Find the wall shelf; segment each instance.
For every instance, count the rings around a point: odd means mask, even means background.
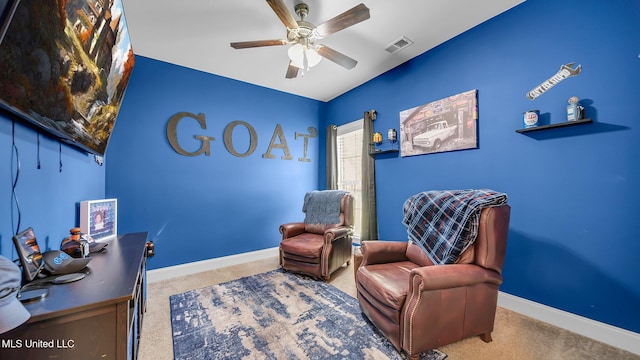
[[[592,119],[588,118],[587,119],[583,119],[574,121],[569,121],[561,123],[539,126],[516,130],[517,133],[524,133],[534,131],[538,131],[548,129],[563,127],[577,125],[592,123]]]
[[[399,152],[399,141],[396,141],[392,142],[388,140],[384,140],[384,141],[378,144],[370,144],[369,147],[369,155],[374,155],[386,153],[390,153]]]

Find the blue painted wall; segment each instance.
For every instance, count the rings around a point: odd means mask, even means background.
[[[376,109],[379,115],[374,127],[385,135],[388,128],[398,128],[400,111],[472,89],[479,89],[479,149],[408,157],[381,157],[376,160],[377,198],[380,238],[385,239],[407,239],[406,230],[401,223],[403,202],[412,194],[431,189],[491,188],[508,193],[512,214],[502,290],[508,293],[640,333],[640,269],[637,258],[640,248],[636,228],[640,195],[640,167],[636,158],[640,151],[640,113],[636,106],[640,84],[640,30],[640,1],[619,1],[530,0],[328,103],[325,120],[339,124],[361,117],[364,110]],[[552,123],[565,122],[567,98],[577,95],[586,106],[586,117],[594,119],[595,123],[522,135],[514,131],[522,127],[522,111],[539,109],[544,119]],[[582,74],[565,80],[532,102],[524,96],[527,92],[556,73],[562,65],[571,62],[582,65]],[[325,183],[322,169],[318,181]]]
[[[109,197],[119,198],[119,232],[148,231],[159,251],[149,264],[155,268],[278,246],[277,224],[302,217],[301,200],[305,191],[324,186],[324,133],[326,124],[353,121],[370,109],[377,109],[376,129],[399,128],[399,111],[471,89],[479,89],[479,149],[410,157],[385,157],[376,159],[380,238],[407,239],[401,220],[402,202],[410,195],[426,189],[490,187],[507,193],[513,209],[502,291],[640,333],[640,273],[636,259],[640,249],[634,230],[640,193],[639,164],[631,158],[640,152],[639,114],[635,106],[640,83],[640,33],[637,26],[640,10],[638,1],[529,0],[523,4],[328,103],[323,103],[139,57],[107,152],[105,168],[95,164],[90,156],[62,144],[63,172],[58,169],[58,142],[42,136],[40,147],[41,170],[35,169],[38,155],[37,133],[17,122],[16,139],[22,165],[17,189],[22,211],[22,228],[32,225],[47,248],[57,248],[71,226],[77,225],[77,203],[82,200]],[[3,256],[16,258],[11,240],[16,222],[11,220],[11,120],[0,114],[0,250]],[[549,122],[563,122],[567,98],[575,94],[587,103],[587,115],[596,123],[526,135],[514,133],[521,125],[522,111],[538,108]],[[179,127],[180,143],[193,152],[199,146],[193,135],[214,136],[210,156],[185,157],[172,150],[164,134],[169,117],[182,111],[206,114],[207,130],[186,118]],[[237,119],[253,125],[259,138],[256,151],[247,157],[234,157],[222,144],[224,127]],[[533,102],[525,98],[525,93],[552,75],[568,61],[583,65],[582,75],[565,80]],[[281,160],[282,150],[272,149],[276,159],[263,159],[277,123],[281,125],[294,160]],[[296,160],[303,155],[303,139],[295,140],[295,132],[306,133],[309,126],[318,128],[320,136],[309,140],[308,164]],[[234,146],[240,151],[248,148],[248,133],[239,127],[233,133]]]
[[[304,137],[296,138],[295,133],[309,134],[308,127],[318,128],[320,113],[324,103],[177,66],[138,56],[123,105],[107,153],[106,196],[118,198],[119,216],[119,232],[149,231],[149,237],[156,245],[156,256],[148,261],[151,269],[268,248],[277,247],[281,238],[277,228],[282,222],[303,220],[302,201],[305,193],[317,188],[319,137],[309,138],[306,157],[310,162],[299,161],[304,155]],[[223,139],[224,128],[234,121],[243,121],[254,127],[257,138],[256,151],[244,157],[233,156],[226,148]],[[201,143],[194,135],[210,136],[215,138],[210,144],[211,155],[187,156],[178,154],[171,146],[166,135],[167,123],[172,116],[180,112],[203,113],[208,127],[203,130],[195,119],[185,118],[179,122],[177,132],[180,145],[189,152],[197,151]],[[245,126],[237,126],[232,132],[233,148],[242,155],[249,150],[249,132]],[[281,159],[285,154],[282,148],[274,147],[271,152],[275,159],[264,158],[279,123],[292,159]],[[274,144],[282,147],[282,140],[276,136]]]
[[[0,113],[0,255],[10,259],[18,259],[12,240],[14,234],[29,227],[33,227],[42,250],[58,249],[62,240],[69,235],[69,229],[79,225],[78,214],[78,203],[83,200],[104,198],[105,192],[105,168],[95,163],[92,156],[45,135],[40,135],[40,143],[38,147],[38,132],[19,119],[15,120],[15,131],[11,130],[15,118],[11,115]],[[18,201],[20,212],[12,198],[12,183],[18,174],[15,191]],[[17,157],[13,149],[13,141],[17,149]],[[38,170],[38,159],[41,166]]]

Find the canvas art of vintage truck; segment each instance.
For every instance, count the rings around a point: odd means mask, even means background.
[[[477,122],[478,118],[477,95],[477,90],[471,90],[399,112],[400,128],[399,134],[400,146],[400,155],[404,157],[427,154],[477,148]]]
[[[440,149],[442,143],[454,135],[456,132],[457,125],[449,125],[445,120],[429,124],[426,131],[418,135],[413,138],[413,145],[428,148],[432,148],[436,150]]]

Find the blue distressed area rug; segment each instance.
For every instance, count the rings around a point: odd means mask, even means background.
[[[284,272],[280,269],[170,296],[174,355],[175,359],[373,359],[406,359],[393,346],[363,315],[356,299],[331,285],[300,275]],[[441,360],[448,356],[436,349],[423,354],[421,360]]]

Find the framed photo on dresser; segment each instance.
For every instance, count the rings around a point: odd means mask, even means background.
[[[92,200],[82,201],[80,204],[80,227],[82,232],[88,235],[95,240],[105,240],[117,236],[117,199],[113,198],[112,199]]]

